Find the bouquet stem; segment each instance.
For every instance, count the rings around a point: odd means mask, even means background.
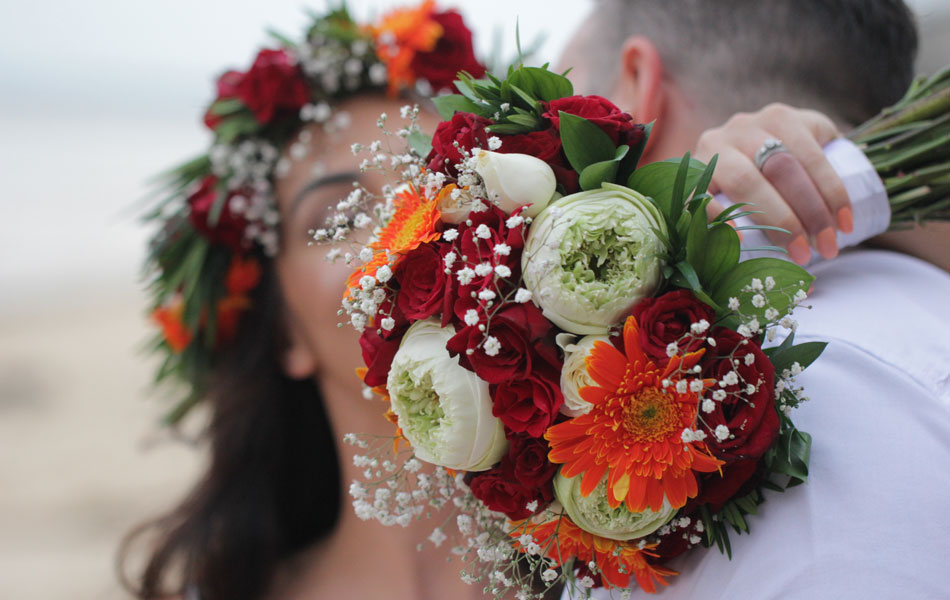
[[[905,96],[899,102],[849,133],[846,137],[857,145],[867,157],[884,183],[892,213],[890,225],[891,230],[908,228],[914,225],[930,221],[950,221],[950,65],[932,76],[915,80]]]

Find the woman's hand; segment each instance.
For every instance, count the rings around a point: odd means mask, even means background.
[[[831,120],[817,111],[792,108],[775,102],[757,112],[736,114],[720,127],[707,130],[699,138],[695,154],[696,159],[708,162],[715,153],[719,155],[716,169],[709,189],[710,193],[722,193],[734,203],[745,202],[753,204],[749,209],[764,212],[752,217],[756,223],[784,228],[792,233],[766,232],[773,243],[787,248],[792,259],[801,265],[809,262],[811,246],[827,259],[838,254],[835,228],[847,234],[853,230],[853,212],[845,187],[821,149],[840,134]],[[753,161],[756,153],[768,139],[779,139],[788,151],[774,153],[765,161],[760,171]],[[721,212],[723,207],[713,201],[710,206],[711,217]]]

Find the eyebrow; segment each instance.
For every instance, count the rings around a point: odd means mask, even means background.
[[[311,181],[300,190],[294,198],[291,205],[290,213],[293,215],[305,197],[319,188],[331,185],[336,185],[342,183],[350,183],[359,180],[361,173],[353,171],[345,171],[331,174],[319,177]]]

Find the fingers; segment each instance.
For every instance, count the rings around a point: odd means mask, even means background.
[[[804,226],[792,208],[783,198],[780,192],[755,166],[749,157],[734,147],[726,147],[720,155],[714,179],[717,187],[733,201],[752,202],[751,210],[762,211],[763,214],[752,215],[752,220],[757,223],[775,226],[788,230],[790,234],[767,230],[766,234],[773,244],[787,248],[792,259],[799,264],[806,264],[811,257]],[[802,183],[791,180],[789,186],[801,187]]]
[[[833,218],[819,191],[799,161],[788,152],[780,152],[768,157],[762,168],[762,174],[788,203],[804,227],[809,238],[813,239],[818,250],[826,260],[833,258],[838,254],[837,242]]]
[[[843,183],[824,154],[823,147],[840,135],[832,121],[820,113],[808,110],[796,111],[787,107],[783,109],[771,109],[780,111],[784,118],[776,117],[776,133],[791,153],[801,164],[808,176],[815,185],[840,230],[849,234],[853,229],[853,215],[849,198]],[[798,121],[790,114],[783,111],[792,111],[797,113]]]
[[[791,236],[766,232],[773,244],[787,246],[795,262],[805,262],[810,258],[809,241],[826,259],[837,255],[836,228],[846,233],[853,230],[853,217],[848,196],[843,184],[824,154],[823,146],[840,135],[832,120],[816,111],[795,109],[777,102],[755,113],[741,113],[734,116],[723,126],[705,131],[697,143],[695,156],[700,160],[708,161],[713,154],[720,153],[719,165],[710,187],[711,192],[722,191],[734,202],[749,202],[766,214],[752,217],[757,224],[782,227],[792,232]],[[780,139],[788,152],[775,152],[766,161],[760,174],[751,159],[768,138]]]

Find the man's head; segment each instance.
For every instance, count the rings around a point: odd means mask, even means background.
[[[913,18],[902,0],[633,0],[597,0],[591,14],[562,56],[561,67],[573,67],[572,76],[580,92],[608,96],[641,121],[670,117],[671,104],[691,110],[689,117],[679,115],[680,125],[701,130],[720,123],[736,112],[756,110],[773,101],[820,110],[842,124],[858,124],[901,97],[911,80],[918,39]]]

